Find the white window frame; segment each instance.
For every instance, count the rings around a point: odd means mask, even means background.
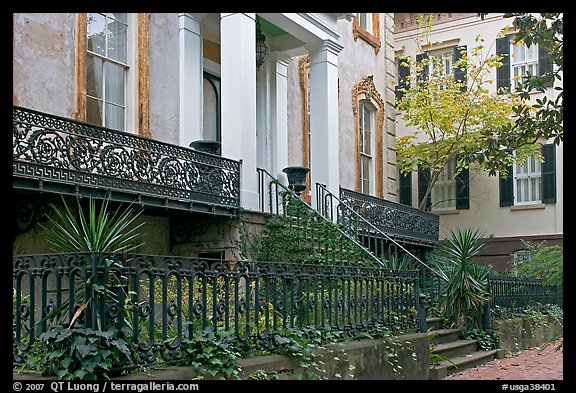
[[[365,30],[367,32],[371,34],[373,34],[373,20],[372,13],[356,13],[357,22],[358,26]]]
[[[136,102],[137,90],[137,72],[134,73],[137,55],[137,14],[133,13],[127,13],[126,50],[126,64],[103,55],[91,51],[86,48],[86,56],[93,56],[98,58],[105,62],[109,62],[124,67],[124,103],[123,107],[124,111],[124,123],[119,131],[137,130]],[[106,124],[106,85],[105,80],[106,76],[104,72],[102,84],[103,84],[103,93],[101,99],[89,96],[86,92],[86,99],[91,98],[102,102],[102,122],[101,126],[108,127]],[[99,13],[101,14],[108,18],[108,13]],[[106,42],[109,37],[106,36]],[[87,17],[91,14],[87,13]]]
[[[450,47],[441,51],[428,52],[429,54],[428,73],[428,77],[431,78],[435,76],[439,77],[443,77],[446,75],[452,75],[453,69],[453,55],[454,47]],[[435,59],[441,59],[443,68],[442,66],[439,70],[437,74],[434,69],[438,67],[435,63]],[[440,90],[444,88],[443,86],[440,86]]]
[[[434,211],[439,211],[456,210],[456,180],[455,178],[456,162],[455,158],[451,158],[440,173],[432,189],[431,195],[432,209]]]
[[[369,195],[374,195],[375,191],[375,164],[374,160],[375,152],[375,124],[376,110],[370,102],[366,100],[361,100],[359,103],[359,141],[360,149],[359,153],[360,187],[360,192]],[[365,142],[365,131],[368,131],[370,140],[369,145],[370,149],[367,151]],[[363,162],[368,160],[368,173],[365,173]],[[369,119],[366,120],[364,114],[366,108],[369,114]],[[367,181],[368,187],[364,186]]]
[[[511,86],[512,90],[516,89],[518,83],[522,82],[522,78],[529,72],[533,75],[538,75],[539,71],[539,50],[537,44],[532,44],[529,48],[524,42],[514,43],[511,39],[510,50],[510,64]],[[524,53],[524,60],[519,60],[519,59],[514,52],[521,51]],[[532,57],[527,57],[529,55]]]
[[[522,164],[513,164],[513,178],[514,200],[514,205],[525,205],[538,204],[542,203],[542,164],[536,157],[528,157],[526,161]],[[519,185],[520,181],[523,186],[523,191],[522,194]]]

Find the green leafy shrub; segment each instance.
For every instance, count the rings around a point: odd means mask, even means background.
[[[468,328],[465,334],[465,339],[469,340],[473,340],[478,339],[478,348],[483,351],[486,351],[494,349],[498,349],[500,344],[498,335],[494,333],[490,333],[482,329],[476,328]]]
[[[240,379],[239,374],[241,369],[236,362],[241,356],[240,352],[236,349],[234,340],[229,332],[221,330],[214,332],[210,327],[204,330],[196,333],[193,337],[182,339],[182,345],[184,346],[186,356],[184,363],[206,371],[210,376],[222,379]]]
[[[90,380],[109,378],[109,372],[124,365],[134,363],[134,354],[130,346],[121,336],[114,327],[104,331],[82,328],[68,328],[58,325],[43,333],[34,344],[32,352],[28,359],[28,364],[33,368],[38,370],[45,376],[54,376],[62,380],[71,380],[75,379]]]

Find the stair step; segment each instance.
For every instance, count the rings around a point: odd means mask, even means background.
[[[427,317],[426,319],[428,330],[437,330],[442,329],[442,327],[443,319],[439,317]]]
[[[426,332],[428,336],[431,344],[441,344],[460,340],[459,334],[460,336],[460,329],[438,329],[436,330]]]
[[[497,357],[497,353],[502,350],[496,349],[492,350],[484,351],[476,351],[469,354],[459,356],[444,360],[435,365],[431,365],[429,379],[433,379],[436,380],[441,379],[451,374],[463,371],[467,369],[481,365],[492,361]]]
[[[472,353],[478,350],[478,346],[479,340],[475,339],[473,340],[461,340],[450,342],[443,343],[439,344],[431,344],[430,349],[431,353],[436,354],[445,358],[451,358]]]

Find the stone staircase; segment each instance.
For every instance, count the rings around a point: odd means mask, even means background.
[[[489,362],[497,358],[502,358],[504,355],[504,351],[499,349],[484,351],[478,349],[478,344],[479,340],[468,340],[460,338],[460,331],[457,329],[446,329],[442,328],[442,318],[427,318],[429,340],[431,357],[429,379],[434,380],[442,379],[448,375]],[[436,358],[439,362],[433,362]]]

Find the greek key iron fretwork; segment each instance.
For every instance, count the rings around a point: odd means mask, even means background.
[[[439,219],[436,215],[407,206],[382,199],[359,193],[344,188],[340,188],[340,199],[347,205],[383,232],[398,239],[432,245],[437,244],[439,237]],[[345,211],[341,212],[345,215]]]
[[[240,162],[199,152],[186,148],[122,132],[91,125],[18,107],[13,107],[13,177],[35,178],[93,187],[99,187],[133,193],[234,208],[239,208],[240,180]]]

